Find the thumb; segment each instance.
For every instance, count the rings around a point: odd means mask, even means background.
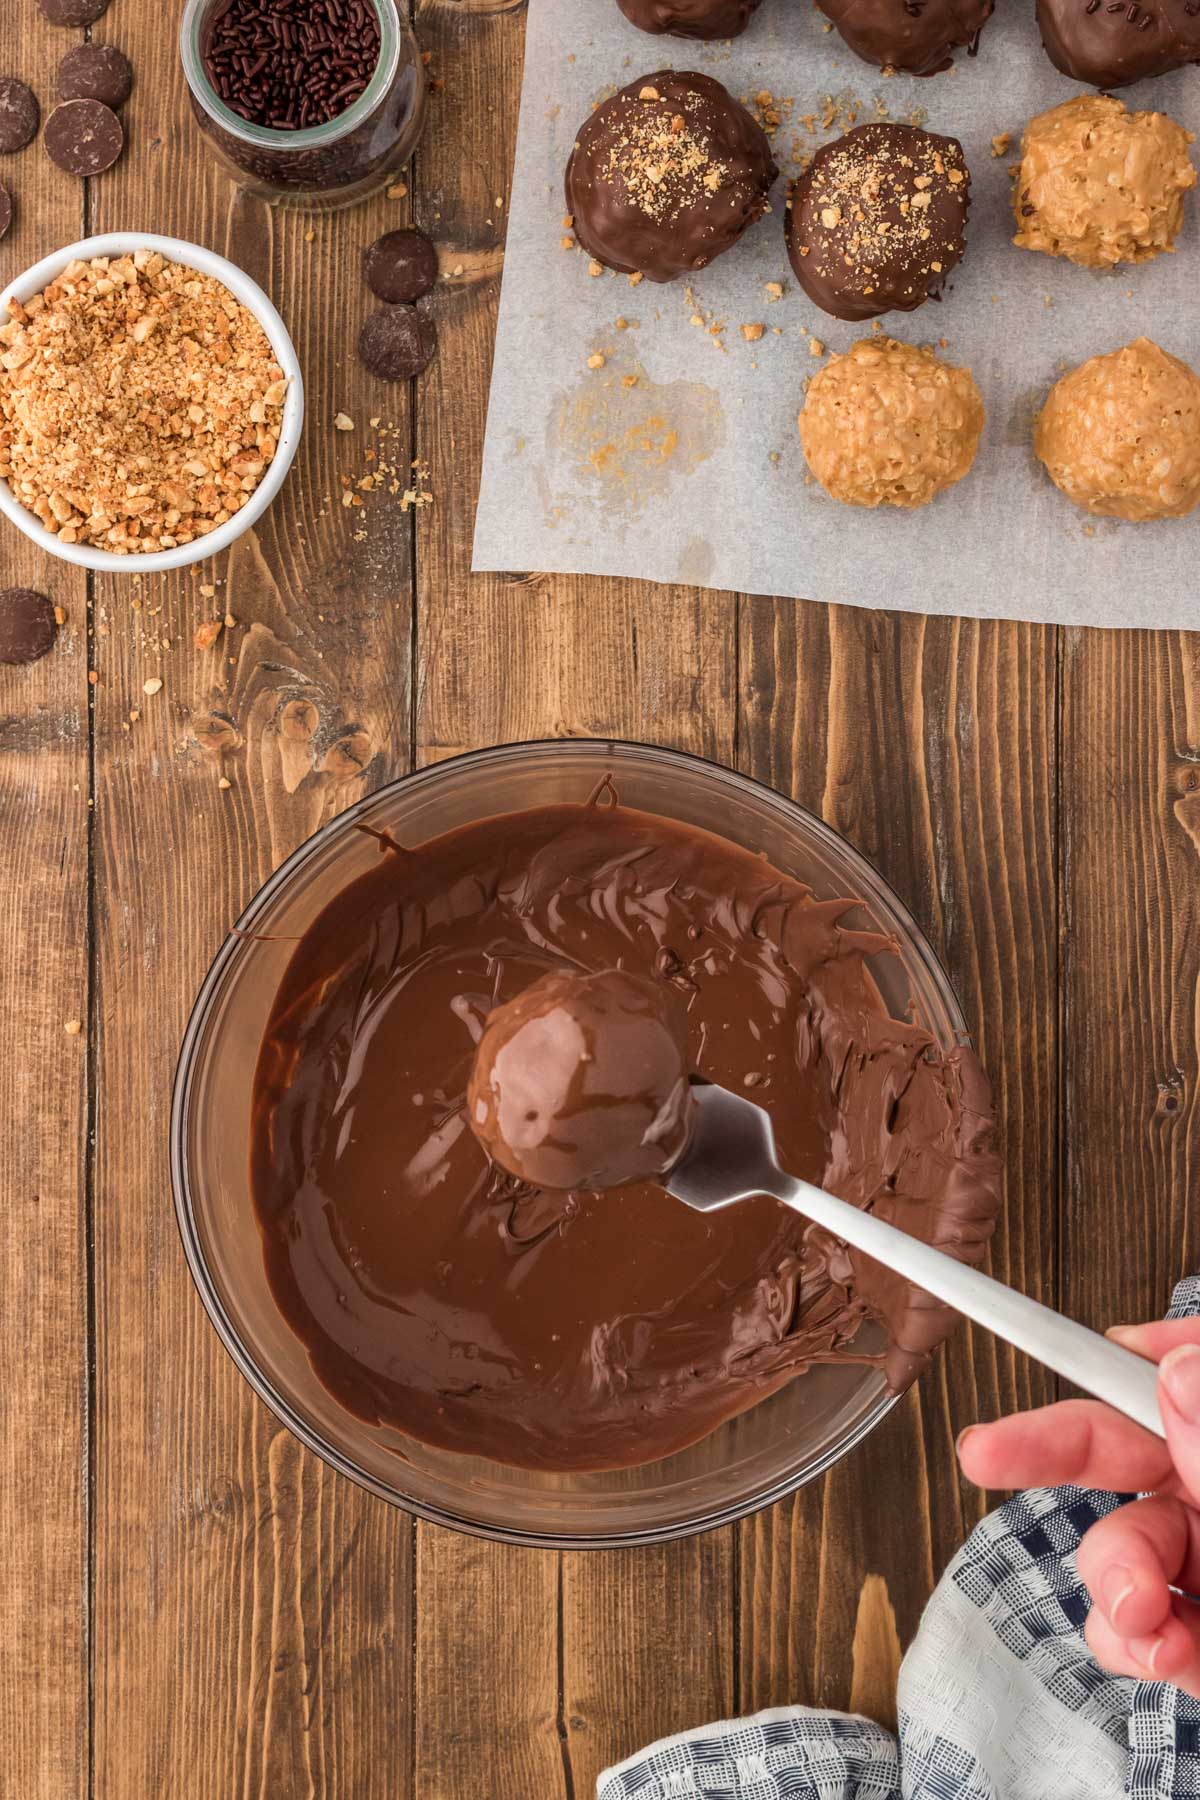
[[[1200,1345],[1186,1344],[1170,1349],[1159,1365],[1159,1403],[1171,1456],[1182,1483],[1193,1501],[1200,1505]]]

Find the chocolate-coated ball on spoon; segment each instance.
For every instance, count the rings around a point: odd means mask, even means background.
[[[603,1189],[660,1176],[682,1155],[689,1135],[693,1101],[688,1079],[684,1007],[672,989],[649,977],[613,970],[584,975],[548,974],[491,1014],[478,1045],[468,1092],[467,1119],[492,1160],[524,1183],[552,1190]]]

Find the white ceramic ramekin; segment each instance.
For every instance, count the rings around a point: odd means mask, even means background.
[[[221,282],[259,321],[288,383],[276,453],[259,484],[243,508],[222,525],[184,545],[164,551],[123,555],[82,544],[62,544],[12,493],[7,482],[0,480],[0,512],[39,548],[60,559],[91,570],[131,575],[181,568],[221,552],[260,518],[281,488],[299,445],[304,415],[303,379],[292,341],[277,310],[256,283],[232,262],[196,244],[154,234],[125,232],[100,235],[76,243],[48,256],[8,284],[0,296],[0,319],[6,318],[10,298],[26,301],[47,287],[73,260],[88,261],[98,257],[116,258],[145,248]]]

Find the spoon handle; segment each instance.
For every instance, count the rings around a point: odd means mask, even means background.
[[[837,1237],[870,1256],[1039,1361],[1085,1391],[1106,1402],[1160,1438],[1165,1436],[1157,1402],[1155,1365],[1072,1320],[862,1210],[781,1172],[770,1182],[771,1193]]]

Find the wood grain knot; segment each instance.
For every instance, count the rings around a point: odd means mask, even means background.
[[[1175,772],[1173,785],[1178,797],[1174,802],[1174,813],[1196,852],[1200,855],[1200,767],[1195,761],[1187,760]]]
[[[360,725],[347,726],[343,732],[326,750],[316,765],[319,772],[327,774],[337,781],[353,779],[362,775],[375,755],[376,748],[370,734]]]
[[[1158,1118],[1169,1121],[1182,1116],[1185,1111],[1186,1087],[1183,1071],[1177,1067],[1156,1084],[1157,1092],[1155,1107],[1155,1114]]]
[[[309,700],[301,698],[290,699],[281,709],[279,716],[280,735],[294,742],[307,743],[314,737],[320,722],[320,715],[317,707]]]
[[[240,748],[244,741],[232,717],[226,712],[214,708],[206,711],[194,713],[191,722],[192,733],[201,750],[206,754],[217,759]]]

